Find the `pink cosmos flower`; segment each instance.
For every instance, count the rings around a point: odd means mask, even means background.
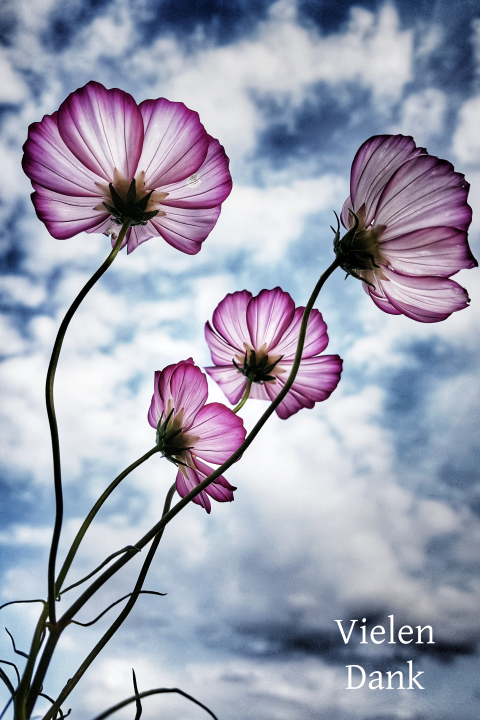
[[[290,295],[278,287],[272,290],[262,290],[256,298],[246,290],[227,295],[217,307],[213,315],[213,328],[208,321],[204,330],[215,366],[205,368],[207,372],[219,385],[232,404],[237,403],[244,394],[248,381],[252,380],[250,397],[272,401],[283,387],[293,365],[304,307],[296,308]],[[343,362],[338,355],[317,356],[328,346],[327,328],[320,312],[314,309],[310,315],[300,367],[292,387],[276,410],[280,418],[286,419],[304,407],[312,409],[315,403],[327,399],[339,382]]]
[[[364,281],[364,288],[378,307],[388,314],[402,314],[421,322],[438,322],[468,305],[469,299],[466,290],[448,278],[463,268],[471,268],[478,265],[468,246],[467,233],[473,212],[467,203],[469,186],[462,174],[455,172],[451,163],[429,155],[424,148],[417,148],[411,137],[381,135],[370,138],[359,148],[352,165],[349,198],[345,201],[341,216],[342,224],[351,231],[341,241],[336,237],[335,248],[343,269]]]
[[[139,106],[129,94],[119,89],[106,90],[101,84],[93,81],[69,95],[56,112],[31,125],[24,148],[23,167],[35,190],[32,197],[37,214],[54,238],[67,239],[83,231],[110,234],[121,225],[126,216],[133,217],[134,222],[125,239],[129,252],[150,238],[161,235],[168,244],[188,254],[196,254],[218,219],[222,203],[230,193],[232,184],[226,154],[219,142],[208,135],[195,112],[188,109],[184,104],[163,99],[145,100]]]
[[[155,372],[154,392],[148,415],[149,424],[157,430],[157,441],[163,456],[179,467],[176,479],[176,487],[180,496],[184,497],[211,473],[212,469],[205,461],[219,465],[226,461],[245,439],[246,433],[242,419],[225,406],[217,402],[206,404],[208,392],[206,375],[190,359],[167,366],[164,370]],[[219,502],[230,502],[234,500],[233,492],[236,488],[230,485],[224,477],[220,476],[192,500],[210,513],[211,507],[208,495]]]

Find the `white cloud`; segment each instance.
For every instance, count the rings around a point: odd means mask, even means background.
[[[429,88],[421,92],[408,96],[403,103],[400,123],[392,128],[391,132],[414,136],[417,145],[426,145],[429,139],[439,134],[443,131],[445,115],[447,108],[447,99],[445,93],[437,89]]]
[[[453,151],[461,162],[468,165],[476,164],[480,163],[480,96],[475,96],[464,102],[459,111],[457,127],[453,136]]]

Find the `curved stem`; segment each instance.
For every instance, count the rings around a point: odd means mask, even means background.
[[[45,622],[49,612],[47,603],[45,603],[36,627],[26,665],[14,699],[15,705],[15,716],[16,720],[25,720],[30,716],[26,714],[26,703],[27,695],[37,656],[44,638],[45,626]]]
[[[94,718],[94,720],[103,720],[117,711],[126,706],[135,702],[142,698],[157,694],[170,693],[177,693],[188,699],[202,708],[215,720],[218,720],[217,716],[203,704],[188,694],[178,688],[157,688],[139,693],[134,696],[127,699],[110,708]]]
[[[85,672],[127,617],[134,606],[141,592],[143,584],[163,534],[163,528],[154,539],[143,565],[133,591],[129,600],[117,618],[95,646],[74,675],[63,689],[56,701],[44,717],[43,720],[49,720],[54,717],[59,708],[77,684]],[[176,490],[176,484],[174,483],[168,492],[165,501],[162,517],[166,515],[170,508],[172,500]],[[40,683],[43,678],[39,678]]]
[[[248,380],[246,388],[244,394],[242,398],[233,410],[234,413],[238,413],[241,408],[245,405],[249,397],[252,384],[252,379]]]
[[[61,569],[55,584],[55,597],[58,597],[67,574],[70,568],[81,542],[94,518],[106,500],[124,478],[159,450],[157,445],[133,463],[128,467],[109,485],[96,502],[88,514],[76,535]],[[77,583],[66,589],[70,589],[81,583]],[[85,580],[89,577],[88,575]]]
[[[56,509],[55,520],[48,567],[48,595],[49,615],[50,623],[56,623],[55,604],[55,566],[63,518],[63,497],[61,477],[60,449],[53,394],[55,374],[65,334],[70,322],[79,306],[90,290],[105,272],[114,260],[120,249],[126,233],[131,223],[129,218],[123,225],[112,251],[102,265],[81,290],[67,312],[61,324],[54,344],[46,379],[46,404],[51,436],[52,447]]]

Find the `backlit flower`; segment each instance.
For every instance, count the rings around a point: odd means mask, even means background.
[[[30,126],[24,149],[23,167],[35,190],[32,197],[37,214],[54,238],[67,239],[83,231],[110,234],[117,232],[126,216],[133,217],[134,226],[129,229],[125,241],[130,252],[149,238],[160,236],[171,245],[188,254],[195,254],[216,223],[223,202],[232,189],[226,154],[219,142],[208,135],[197,114],[181,103],[164,99],[146,100],[138,105],[128,93],[118,89],[107,90],[98,82],[90,82],[68,96],[57,112]]]
[[[349,198],[345,201],[341,216],[342,224],[351,231],[340,241],[337,235],[335,247],[342,268],[364,281],[364,288],[378,307],[389,314],[402,314],[421,322],[437,322],[466,307],[469,301],[466,290],[449,278],[461,269],[475,267],[477,263],[469,248],[467,234],[472,215],[467,199],[469,185],[462,174],[456,172],[450,163],[428,154],[424,148],[417,148],[411,137],[381,135],[370,138],[359,148],[352,165]]]
[[[217,402],[206,404],[208,392],[206,375],[190,359],[168,366],[162,371],[155,372],[154,392],[148,415],[149,424],[157,430],[157,439],[162,455],[179,467],[176,479],[176,487],[180,496],[184,497],[211,473],[213,469],[205,462],[210,462],[219,465],[226,461],[245,439],[246,433],[242,419],[225,406]],[[234,500],[233,492],[235,488],[221,475],[192,500],[210,513],[211,507],[208,495],[219,502],[229,502]]]
[[[278,287],[272,290],[262,290],[256,298],[246,290],[227,295],[216,308],[211,325],[207,321],[205,329],[206,338],[215,366],[205,368],[207,372],[219,385],[232,404],[237,403],[244,394],[249,379],[253,381],[249,397],[273,401],[283,387],[292,367],[297,345],[304,307],[296,308],[290,295]],[[343,363],[338,355],[317,356],[328,346],[327,329],[320,312],[314,309],[310,315],[300,368],[291,389],[276,410],[280,418],[286,419],[302,408],[313,408],[314,404],[327,398],[338,384]]]

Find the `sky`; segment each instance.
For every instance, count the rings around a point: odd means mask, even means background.
[[[375,133],[404,133],[467,176],[474,215],[469,238],[474,255],[480,255],[480,12],[475,1],[422,0],[351,2],[339,0],[129,0],[4,0],[0,7],[0,160],[0,329],[1,457],[0,602],[45,596],[47,559],[53,518],[52,466],[43,385],[54,336],[69,303],[110,251],[106,236],[83,234],[66,241],[54,241],[33,211],[30,185],[20,166],[28,125],[55,111],[68,94],[92,79],[129,92],[138,101],[162,96],[197,110],[208,132],[223,144],[231,163],[233,188],[215,228],[196,257],[183,255],[157,237],[128,256],[122,252],[77,312],[63,348],[56,384],[66,508],[60,558],[98,495],[120,471],[151,448],[156,439],[146,417],[153,389],[153,372],[190,356],[202,367],[211,363],[202,328],[226,293],[280,286],[303,305],[320,275],[333,259],[331,224],[348,194],[350,165],[358,146]],[[214,504],[211,515],[191,504],[168,526],[144,588],[167,593],[165,597],[145,596],[66,703],[74,718],[87,720],[132,693],[131,670],[134,666],[140,688],[179,687],[205,703],[223,720],[474,720],[479,708],[480,576],[479,380],[480,370],[480,282],[478,269],[460,272],[455,279],[468,289],[472,305],[441,323],[426,325],[378,311],[356,280],[335,272],[316,303],[329,328],[329,350],[345,360],[341,382],[329,400],[284,421],[274,417],[227,477],[237,488],[234,504]],[[124,481],[88,533],[70,577],[80,579],[112,552],[138,539],[158,520],[176,469],[154,456]],[[54,697],[115,615],[115,610],[93,627],[67,629],[44,690]],[[363,644],[356,629],[346,645],[334,620],[387,626],[393,614],[396,627],[432,625],[434,645]],[[347,690],[347,665],[360,665],[366,672],[406,670],[411,659],[424,691]],[[195,720],[207,715],[178,696],[146,699],[143,717]],[[27,650],[39,607],[19,604],[0,611],[19,648]],[[133,563],[81,613],[86,622],[133,586],[137,564]],[[250,401],[241,413],[249,429],[265,408],[261,401]],[[15,657],[7,633],[0,644],[0,658],[12,661]],[[226,402],[220,390],[209,381],[211,401]],[[133,718],[132,706],[116,717]]]

